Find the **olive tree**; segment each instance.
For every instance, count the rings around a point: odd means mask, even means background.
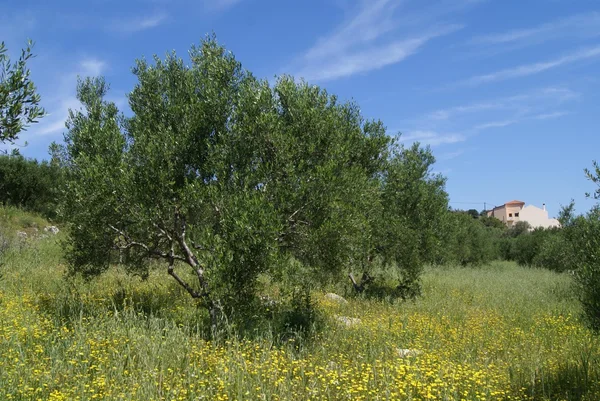
[[[155,59],[154,66],[143,60],[137,62],[134,72],[139,81],[129,96],[133,117],[124,120],[113,103],[103,100],[108,88],[103,79],[88,79],[78,84],[78,96],[85,109],[71,113],[65,140],[67,149],[68,183],[66,213],[72,225],[69,258],[72,269],[90,275],[101,273],[109,266],[111,250],[118,249],[125,255],[124,261],[131,271],[147,274],[149,260],[153,258],[166,261],[166,271],[194,298],[201,300],[206,307],[214,327],[223,313],[220,295],[241,298],[251,292],[256,275],[266,269],[277,237],[277,220],[261,186],[261,162],[244,148],[261,133],[261,124],[270,124],[262,119],[261,107],[270,104],[269,90],[243,71],[236,60],[211,40],[190,51],[192,65],[187,66],[173,54],[163,60]],[[195,285],[179,270],[186,265],[195,276]]]
[[[130,272],[147,275],[150,259],[164,260],[167,274],[207,308],[213,327],[228,313],[254,296],[257,278],[260,273],[277,273],[286,259],[294,258],[313,271],[337,274],[368,255],[371,238],[369,210],[378,203],[380,176],[389,140],[380,122],[364,122],[356,104],[342,103],[319,88],[282,76],[272,88],[266,81],[257,80],[211,37],[190,51],[190,65],[172,53],[164,59],[139,60],[133,70],[139,81],[128,97],[133,116],[124,118],[113,103],[105,101],[108,86],[101,77],[78,82],[78,96],[84,109],[71,111],[65,141],[62,164],[66,170],[65,218],[72,224],[68,258],[71,271],[91,276],[105,272],[116,249]]]
[[[4,41],[0,43],[0,143],[7,142],[14,142],[18,137],[19,133],[29,125],[38,121],[45,114],[44,109],[39,106],[40,98],[35,86],[30,77],[30,71],[27,65],[28,61],[33,57],[32,51],[33,43],[29,41],[26,48],[22,50],[21,55],[16,62],[11,63]]]

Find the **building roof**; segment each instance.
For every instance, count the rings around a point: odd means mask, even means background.
[[[492,212],[496,210],[501,209],[507,206],[514,205],[525,205],[525,202],[517,200],[513,200],[508,202],[507,202],[504,204],[499,206],[495,206],[493,209],[489,210],[488,211],[488,212]]]

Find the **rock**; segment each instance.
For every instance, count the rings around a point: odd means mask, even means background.
[[[346,299],[334,293],[327,293],[326,295],[325,293],[325,298],[337,302],[341,304],[347,304],[348,302]]]
[[[260,298],[263,305],[264,306],[270,309],[274,308],[280,303],[267,295],[260,296]]]
[[[48,226],[44,228],[44,231],[47,232],[51,233],[55,235],[59,233],[59,229],[55,226]]]
[[[17,237],[20,239],[27,239],[28,235],[26,232],[25,232],[20,231],[16,233]]]
[[[402,349],[398,348],[396,350],[400,358],[415,357],[421,355],[423,352],[419,350],[407,349]]]
[[[344,316],[340,316],[336,315],[335,317],[337,321],[346,326],[346,327],[350,327],[355,326],[361,323],[361,321],[359,318],[355,318]]]

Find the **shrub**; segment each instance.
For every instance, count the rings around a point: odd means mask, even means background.
[[[532,264],[536,266],[545,268],[559,272],[570,271],[576,268],[574,251],[572,245],[567,239],[563,229],[549,229],[546,234],[537,250],[537,254],[533,257]]]
[[[34,159],[27,159],[15,151],[12,155],[0,155],[0,204],[10,205],[37,212],[48,218],[56,218],[57,207],[61,181],[61,170],[56,164],[45,162],[39,162]]]

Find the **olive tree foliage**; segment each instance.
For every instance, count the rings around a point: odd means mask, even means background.
[[[373,203],[373,214],[371,218],[373,242],[372,257],[379,256],[385,265],[395,266],[398,270],[400,281],[398,288],[402,296],[410,297],[420,294],[419,279],[424,263],[434,263],[443,239],[443,223],[448,209],[448,196],[445,190],[445,178],[432,172],[432,167],[436,160],[428,147],[424,148],[417,143],[405,148],[396,141],[389,148],[389,154],[379,179],[379,204]]]
[[[133,272],[146,276],[151,258],[164,261],[167,274],[207,308],[213,325],[255,295],[257,276],[262,273],[278,274],[287,260],[295,259],[314,271],[336,275],[368,256],[374,246],[370,210],[378,210],[381,172],[386,159],[389,140],[381,123],[364,121],[356,104],[342,103],[319,88],[282,76],[273,87],[255,78],[210,37],[190,52],[190,65],[172,53],[163,60],[155,57],[152,63],[139,59],[133,71],[139,81],[128,97],[133,116],[125,119],[113,103],[104,100],[108,87],[101,77],[78,82],[78,95],[84,109],[70,112],[63,159],[67,183],[64,211],[72,225],[68,258],[71,271],[91,276],[107,270],[115,251],[119,249],[123,263]]]
[[[36,92],[36,88],[30,77],[30,71],[27,64],[33,56],[32,52],[33,44],[30,40],[26,48],[22,50],[20,57],[17,61],[11,62],[4,42],[0,42],[0,143],[6,142],[13,143],[18,137],[19,133],[32,123],[36,123],[45,113],[44,109],[39,106],[40,100],[40,95]]]
[[[578,285],[579,295],[583,308],[584,313],[590,326],[600,332],[600,205],[596,204],[586,215],[574,217],[574,205],[573,200],[570,205],[564,208],[561,214],[561,224],[564,220],[566,224],[566,235],[573,248],[576,268],[575,274]],[[588,169],[584,170],[586,177],[600,188],[600,166],[594,161],[592,170]],[[592,196],[596,199],[600,199],[600,191],[598,188]]]
[[[595,199],[600,199],[600,164],[596,161],[592,162],[593,166],[592,169],[585,168],[584,171],[586,178],[593,182],[597,187],[596,191],[591,194],[587,194],[587,196],[591,196]]]

